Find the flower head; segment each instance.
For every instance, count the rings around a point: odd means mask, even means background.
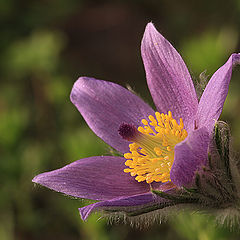
[[[232,54],[225,64],[214,73],[206,87],[199,102],[194,87],[190,74],[182,58],[172,45],[156,30],[152,23],[148,23],[142,41],[141,50],[148,86],[156,106],[157,112],[133,93],[118,85],[113,83],[86,77],[81,77],[75,82],[71,94],[71,100],[80,112],[91,129],[101,138],[112,147],[124,155],[123,157],[111,156],[96,156],[76,161],[60,169],[38,175],[33,181],[56,191],[80,198],[99,200],[99,202],[79,209],[81,216],[85,220],[93,210],[102,210],[110,213],[121,212],[131,217],[143,214],[181,203],[202,203],[208,199],[203,193],[199,198],[199,184],[206,172],[202,173],[203,166],[209,166],[209,154],[214,126],[220,115],[228,92],[228,88],[231,77],[233,65],[240,63],[240,54]]]

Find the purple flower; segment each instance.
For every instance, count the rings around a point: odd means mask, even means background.
[[[182,187],[192,187],[195,173],[207,163],[208,149],[214,125],[221,113],[228,91],[233,65],[240,63],[240,54],[232,54],[225,64],[214,73],[206,87],[199,102],[198,100],[190,74],[182,58],[172,45],[154,28],[153,23],[148,23],[142,40],[141,51],[146,73],[147,83],[158,112],[156,112],[136,95],[122,87],[113,83],[86,77],[81,77],[75,82],[71,94],[71,100],[80,112],[91,129],[101,138],[112,147],[124,155],[124,157],[114,156],[96,156],[76,161],[60,169],[38,175],[32,181],[59,192],[79,198],[98,200],[98,202],[79,209],[82,219],[85,220],[93,210],[103,210],[109,212],[123,212],[131,216],[145,213],[168,206],[174,205],[177,198],[179,202],[183,200],[173,195]],[[152,189],[161,191],[161,196],[153,194]]]

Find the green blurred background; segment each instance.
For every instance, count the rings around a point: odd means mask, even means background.
[[[84,157],[109,153],[108,147],[90,131],[80,115],[70,101],[69,96],[74,81],[80,76],[86,75],[115,82],[124,86],[128,84],[147,101],[152,104],[145,80],[145,75],[140,53],[140,44],[146,23],[152,21],[160,32],[171,41],[183,56],[195,81],[198,81],[200,73],[207,69],[206,76],[210,75],[225,62],[231,53],[240,51],[240,0],[223,1],[215,0],[190,1],[168,0],[161,1],[147,0],[113,0],[109,1],[71,0],[0,0],[0,85],[0,240],[65,239],[71,240],[80,239],[93,240],[126,239],[170,239],[209,240],[240,239],[240,234],[215,225],[211,217],[203,215],[185,213],[166,223],[155,225],[148,229],[135,229],[123,224],[109,224],[97,214],[92,215],[86,223],[79,218],[78,208],[87,204],[87,201],[73,199],[47,189],[33,186],[31,180],[36,174],[58,168]],[[240,145],[240,110],[240,68],[236,68],[233,74],[229,95],[223,111],[222,118],[231,124],[233,138],[234,152],[238,153]]]

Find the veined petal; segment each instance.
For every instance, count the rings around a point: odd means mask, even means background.
[[[186,186],[191,183],[196,170],[201,166],[206,164],[208,148],[209,140],[209,134],[206,128],[204,127],[194,131],[189,134],[189,135],[184,141],[180,143],[175,146],[175,156],[173,165],[170,173],[170,177],[173,183],[178,186]]]
[[[161,112],[166,113],[170,110],[172,112],[174,119],[178,119],[182,118],[186,129],[188,130],[193,128],[193,122],[192,120],[196,113],[198,103],[196,94],[191,77],[183,60],[179,54],[171,44],[157,31],[152,23],[149,23],[146,28],[142,41],[141,50],[146,73],[146,76],[149,88],[157,109]]]
[[[211,132],[215,123],[218,119],[222,111],[223,106],[228,92],[230,80],[231,80],[232,70],[233,66],[240,63],[240,53],[236,54],[232,54],[226,63],[215,72],[209,81],[204,91],[199,103],[197,114],[197,127],[201,128],[202,126],[206,126],[209,132]]]
[[[123,123],[132,124],[136,126],[143,125],[140,120],[155,112],[146,103],[137,96],[119,85],[113,83],[95,79],[93,78],[81,77],[75,82],[70,96],[72,101],[80,112],[89,126],[95,133],[98,136],[104,140],[108,144],[117,150],[123,153],[127,152],[129,149],[129,142],[123,139],[118,133],[119,126]]]
[[[121,212],[122,211],[127,212],[131,212],[138,211],[144,208],[148,208],[149,212],[152,206],[152,211],[155,210],[154,207],[155,205],[155,208],[161,208],[161,204],[163,205],[162,208],[170,202],[170,201],[159,197],[154,195],[151,193],[148,193],[144,194],[138,195],[122,198],[116,198],[111,200],[100,202],[95,203],[78,209],[83,220],[86,220],[91,213],[98,210],[105,210]]]
[[[98,200],[106,200],[118,197],[129,196],[149,192],[149,185],[145,183],[139,183],[131,176],[123,171],[126,166],[124,165],[125,159],[120,157],[108,156],[97,156],[83,159],[74,162],[60,169],[40,174],[35,177],[32,181],[54,190],[74,197]]]

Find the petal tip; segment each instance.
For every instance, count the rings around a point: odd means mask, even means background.
[[[78,88],[78,85],[82,84],[80,83],[81,81],[81,77],[77,79],[74,84],[71,91],[70,95],[70,99],[73,104],[75,104],[75,103],[77,99],[76,88]]]
[[[42,181],[42,177],[43,173],[41,174],[39,174],[35,176],[32,180],[33,183],[41,184],[42,183],[41,179]]]
[[[87,221],[88,218],[90,214],[94,208],[94,206],[97,204],[91,204],[93,205],[88,205],[84,207],[78,209],[79,211],[80,216],[83,221]]]
[[[35,176],[32,180],[33,183],[38,183],[38,176],[39,175]]]
[[[84,215],[84,210],[83,212],[82,208],[77,209],[79,210],[79,212],[80,216],[83,221],[86,221],[87,217],[85,213]]]
[[[77,96],[80,91],[84,86],[84,85],[89,78],[87,77],[81,76],[83,77],[79,77],[75,82],[72,89],[70,94],[70,98],[71,102],[75,105],[77,101]]]
[[[153,22],[149,22],[148,24],[147,22],[146,28],[155,28]]]
[[[151,22],[149,22],[146,26],[144,35],[148,34],[152,35],[150,34],[155,33],[157,32],[158,34],[158,32],[153,23]]]
[[[240,53],[233,53],[232,55],[233,57],[234,65],[236,65],[240,64]]]

